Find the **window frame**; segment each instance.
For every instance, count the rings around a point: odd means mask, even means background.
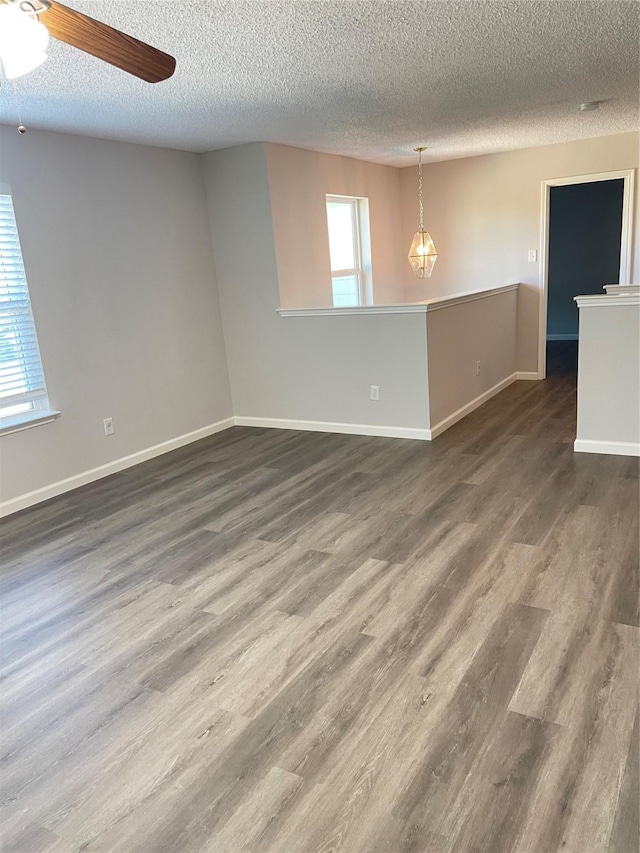
[[[358,284],[358,302],[356,307],[364,306],[373,304],[373,296],[371,262],[371,251],[369,217],[369,199],[364,197],[349,196],[333,194],[326,194],[325,201],[325,213],[327,217],[327,236],[328,234],[328,203],[346,204],[350,207],[351,215],[351,232],[353,244],[353,255],[357,266],[350,269],[333,270],[330,263],[330,271],[332,287],[332,304],[336,307],[333,295],[333,283],[335,279],[351,276],[356,276]]]
[[[8,197],[16,233],[17,246],[23,277],[22,281],[26,295],[28,311],[28,319],[27,324],[32,332],[38,357],[42,379],[42,388],[35,392],[27,399],[8,404],[3,408],[0,404],[0,436],[13,432],[51,422],[61,414],[51,407],[48,396],[40,348],[26,273],[24,266],[24,261],[13,195],[9,186],[5,184],[0,184],[0,195]]]

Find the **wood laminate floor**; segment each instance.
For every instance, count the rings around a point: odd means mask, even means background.
[[[432,443],[365,437],[235,428],[27,511],[2,523],[2,835],[5,850],[68,853],[72,851],[347,853],[544,853],[638,853],[638,463],[630,458],[574,454],[575,380],[570,354],[557,347],[546,383],[517,382]]]

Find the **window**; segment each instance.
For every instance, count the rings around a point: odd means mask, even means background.
[[[333,297],[333,306],[338,307],[347,307],[372,304],[373,300],[371,272],[368,199],[349,197],[327,196],[326,200]]]
[[[0,192],[0,429],[21,423],[40,419],[50,413],[39,350],[11,196]]]

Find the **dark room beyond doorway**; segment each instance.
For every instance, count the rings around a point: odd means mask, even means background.
[[[579,294],[602,294],[604,285],[619,283],[623,204],[624,179],[615,179],[551,187],[550,194],[547,341],[576,340],[578,335],[578,311],[573,298]]]

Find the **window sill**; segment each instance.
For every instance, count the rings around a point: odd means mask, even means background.
[[[39,411],[25,415],[20,415],[2,420],[0,417],[0,436],[1,436],[46,424],[51,423],[61,415],[60,411],[48,410],[46,411]]]

